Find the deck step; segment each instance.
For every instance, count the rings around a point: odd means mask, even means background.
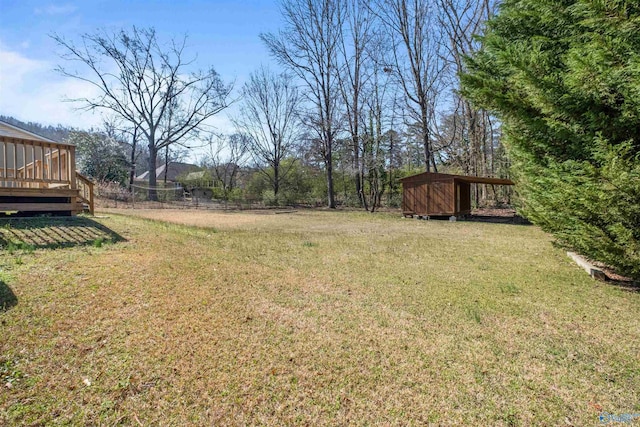
[[[49,212],[72,211],[83,211],[83,206],[77,203],[4,203],[0,202],[0,212],[6,211],[33,212]]]
[[[0,213],[5,214],[7,213],[12,214],[16,212],[18,216],[25,215],[29,216],[34,215],[50,213],[56,215],[73,215],[83,211],[83,206],[78,201],[79,193],[77,189],[64,189],[58,188],[36,189],[0,188]]]
[[[77,197],[80,192],[76,189],[62,189],[58,188],[48,189],[20,188],[0,188],[0,198],[11,197],[47,198],[56,197],[63,197],[67,198],[72,197]]]

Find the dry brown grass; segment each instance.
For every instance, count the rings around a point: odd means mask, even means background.
[[[310,211],[286,214],[165,211],[126,211],[155,221],[111,214],[97,220],[127,240],[121,243],[2,253],[0,283],[15,295],[18,303],[0,313],[0,380],[0,424],[148,425],[596,425],[599,412],[640,413],[639,295],[592,281],[535,227],[407,220],[390,215]],[[158,220],[199,226],[172,225]]]
[[[307,221],[308,214],[323,215],[323,211],[301,210],[265,210],[243,211],[173,209],[126,209],[106,208],[101,211],[107,214],[111,213],[132,216],[159,221],[164,221],[179,224],[206,228],[208,227],[227,230],[240,228],[251,229],[273,230],[274,228],[291,230],[292,221],[297,224],[297,228],[316,225],[312,222]]]

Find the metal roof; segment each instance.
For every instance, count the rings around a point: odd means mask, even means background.
[[[52,143],[57,143],[57,142],[10,124],[0,120],[0,136],[9,138],[13,138],[26,140],[37,141]]]
[[[185,175],[190,172],[202,169],[197,165],[179,162],[169,162],[168,167],[168,171],[166,172],[168,181],[175,181],[179,175]],[[165,164],[163,163],[156,168],[156,179],[159,181],[164,180],[165,170]],[[149,172],[145,171],[134,179],[142,181],[149,181]]]
[[[419,174],[400,179],[399,181],[422,181],[455,180],[463,182],[483,184],[500,185],[515,185],[515,183],[509,179],[486,177],[482,177],[459,175],[428,172],[424,172]]]
[[[484,184],[501,185],[515,185],[515,183],[508,179],[497,178],[487,177],[462,176],[461,176],[455,176],[456,180],[464,182]]]

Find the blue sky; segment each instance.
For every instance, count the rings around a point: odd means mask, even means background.
[[[70,40],[77,40],[82,33],[94,33],[98,29],[117,30],[126,26],[155,27],[161,39],[166,41],[188,35],[188,53],[197,57],[196,67],[205,69],[212,65],[226,81],[236,80],[237,90],[250,73],[262,64],[272,64],[267,50],[259,38],[259,33],[277,31],[281,20],[276,0],[214,1],[89,0],[63,1],[0,0],[0,114],[13,116],[23,121],[35,121],[47,124],[62,124],[85,128],[100,124],[100,116],[76,111],[73,104],[63,101],[64,97],[73,97],[92,94],[92,89],[81,82],[59,76],[53,69],[64,62],[59,56],[60,50],[49,35],[55,32]],[[223,130],[230,125],[223,112],[215,123]]]

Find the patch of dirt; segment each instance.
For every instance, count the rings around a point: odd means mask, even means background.
[[[509,208],[477,208],[472,211],[472,215],[477,216],[487,216],[496,217],[511,218],[516,216],[516,210]]]
[[[640,283],[636,281],[629,277],[624,276],[619,274],[609,266],[597,261],[591,261],[593,265],[597,267],[603,271],[607,277],[607,281],[615,282],[617,284],[624,287],[635,288],[640,289]]]

